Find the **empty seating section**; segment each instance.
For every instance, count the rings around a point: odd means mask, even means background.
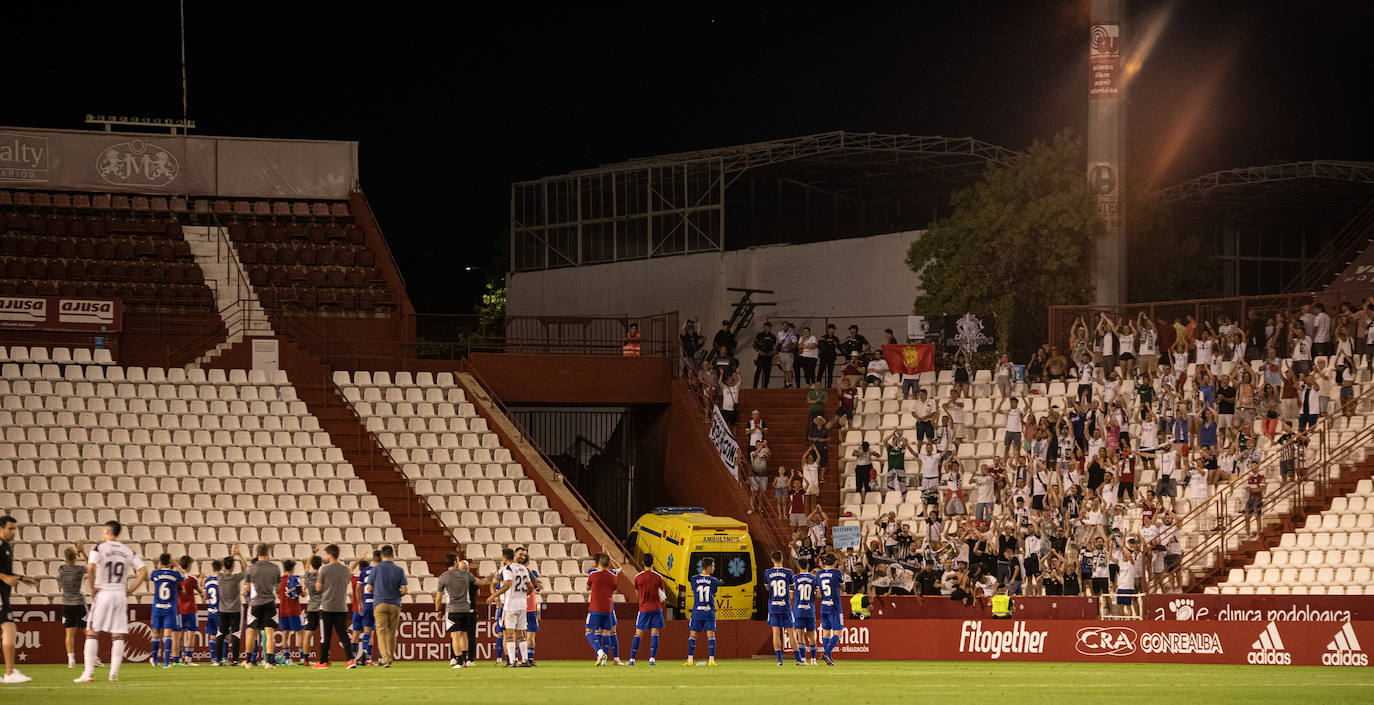
[[[331,203],[201,200],[194,203],[195,210],[211,214],[226,230],[264,308],[272,313],[290,305],[305,310],[387,313],[395,309],[394,301],[379,270],[375,266],[375,254],[367,248],[364,231],[351,218],[347,204]]]
[[[0,295],[57,295],[122,299],[128,311],[180,309],[187,310],[213,310],[213,296],[183,237],[175,208],[185,209],[183,203],[162,198],[13,191],[0,191]]]
[[[0,346],[0,363],[10,362],[21,363],[53,363],[62,364],[73,363],[81,365],[108,365],[113,363],[110,350],[101,348],[96,349],[56,347],[51,349],[43,347],[28,347],[21,345]]]
[[[1334,499],[1330,509],[1318,515],[1309,516],[1304,526],[1283,536],[1278,547],[1258,552],[1250,567],[1232,569],[1226,580],[1208,591],[1226,594],[1374,594],[1374,485],[1367,478],[1359,483],[1354,493]]]
[[[581,601],[585,589],[588,549],[563,522],[494,433],[490,432],[450,373],[334,372],[334,381],[383,448],[387,450],[420,496],[424,497],[480,575],[494,571],[503,548],[521,544],[529,548],[533,566],[545,577],[545,598],[550,602]]]
[[[22,526],[15,553],[24,574],[54,576],[63,548],[78,539],[97,540],[99,523],[115,518],[126,525],[125,541],[146,558],[164,551],[205,561],[226,555],[232,543],[273,542],[277,558],[309,556],[312,542],[339,543],[346,557],[360,556],[383,543],[394,543],[410,574],[421,580],[415,595],[434,589],[434,579],[413,548],[295,394],[284,373],[268,375],[259,371],[150,368],[29,362],[0,363],[0,508],[14,512]],[[55,584],[46,579],[37,591],[16,591],[16,598],[36,602],[54,601],[58,596]]]
[[[842,492],[839,523],[852,525],[868,523],[887,512],[896,512],[900,521],[913,521],[921,511],[920,464],[909,450],[906,455],[908,490],[904,502],[900,493],[892,491],[873,491],[862,497],[855,489],[853,452],[865,441],[880,450],[883,437],[900,427],[914,448],[913,401],[903,400],[898,376],[888,374],[883,384],[862,390],[853,425],[842,433]],[[970,488],[973,470],[1003,454],[1002,434],[1006,424],[1004,411],[995,411],[998,399],[989,370],[978,370],[972,380],[972,397],[963,399],[968,421],[968,436],[956,449],[965,470],[964,486]],[[1077,382],[1053,382],[1025,385],[1016,393],[1038,418],[1048,413],[1053,405],[1064,411],[1072,408],[1077,392]],[[947,400],[954,381],[952,370],[923,373],[919,385],[930,391],[930,399],[940,404]],[[1370,423],[1370,409],[1362,408],[1351,418],[1336,417],[1330,442],[1338,444]],[[1137,465],[1136,487],[1141,491],[1154,486],[1157,471]],[[1128,533],[1140,530],[1141,511],[1138,505],[1126,505]],[[1184,526],[1182,541],[1185,552],[1201,539],[1196,530],[1212,527]],[[1270,439],[1262,434],[1258,418],[1253,429],[1262,450],[1272,452]],[[1277,463],[1265,463],[1270,488],[1279,484]],[[1134,399],[1134,381],[1127,380],[1119,391],[1124,399]],[[1176,509],[1181,516],[1192,508],[1181,490]],[[1129,437],[1140,439],[1140,419],[1133,413]],[[1236,493],[1232,510],[1238,515],[1243,508],[1244,493]],[[1369,373],[1362,368],[1356,395],[1369,383]],[[885,477],[886,459],[873,461],[881,479]],[[1094,382],[1094,399],[1101,398],[1102,381]],[[1286,507],[1268,507],[1265,512],[1286,510]],[[1191,363],[1187,372],[1192,378],[1194,367]],[[1362,521],[1369,522],[1372,516],[1367,512]],[[1233,363],[1225,363],[1228,374]],[[1238,547],[1238,539],[1232,542],[1232,548]]]

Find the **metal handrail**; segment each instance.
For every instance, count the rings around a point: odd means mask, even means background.
[[[631,554],[617,536],[603,520],[581,493],[568,481],[566,475],[559,470],[556,464],[533,439],[530,433],[502,401],[493,393],[493,389],[473,366],[468,365],[466,371],[483,388],[489,398],[545,464],[555,471],[555,475],[564,488],[568,490],[581,505],[596,524],[601,529],[628,560],[634,560]]]
[[[1246,497],[1246,474],[1241,474],[1212,493],[1210,497],[1176,521],[1175,530],[1182,531],[1186,526],[1194,536],[1202,536],[1201,542],[1185,550],[1179,566],[1172,573],[1148,575],[1146,582],[1146,592],[1164,592],[1184,587],[1181,578],[1170,578],[1201,571],[1196,580],[1190,580],[1189,587],[1224,567],[1230,557],[1230,540],[1238,535],[1237,524],[1243,523],[1244,515],[1232,511],[1236,497]],[[1309,482],[1316,482],[1318,490],[1324,490],[1332,479],[1332,470],[1374,444],[1374,426],[1367,426],[1345,441],[1332,448],[1328,440],[1337,419],[1343,418],[1334,402],[1329,414],[1320,419],[1308,436],[1316,439],[1315,448],[1310,444],[1306,452],[1304,468],[1295,468],[1294,477],[1271,489],[1267,486],[1261,502],[1264,510],[1258,520],[1261,535],[1265,522],[1264,513],[1273,512],[1281,524],[1287,522],[1285,515],[1307,500],[1306,491]],[[1259,468],[1262,472],[1274,468],[1281,460],[1282,452],[1271,452],[1261,459]],[[1365,391],[1351,401],[1357,408],[1374,400],[1374,385],[1370,385]],[[1289,500],[1286,512],[1275,511],[1285,499]],[[1161,540],[1151,541],[1147,549],[1162,545]],[[1215,521],[1215,526],[1200,526]]]
[[[1320,277],[1334,265],[1341,265],[1361,245],[1361,239],[1368,240],[1368,233],[1374,225],[1374,200],[1369,200],[1329,241],[1323,251],[1331,253],[1331,257],[1310,259],[1284,288],[1285,292],[1298,291],[1321,285]]]

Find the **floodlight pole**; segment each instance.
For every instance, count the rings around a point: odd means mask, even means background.
[[[1127,288],[1127,245],[1125,237],[1122,193],[1124,164],[1124,123],[1126,78],[1123,72],[1124,37],[1124,16],[1122,0],[1091,0],[1090,14],[1088,115],[1086,148],[1087,178],[1099,212],[1106,228],[1094,249],[1093,274],[1096,303],[1109,305],[1125,303]]]

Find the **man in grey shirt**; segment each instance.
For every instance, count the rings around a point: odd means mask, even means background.
[[[301,584],[307,596],[307,601],[305,605],[306,624],[302,639],[301,647],[302,658],[308,661],[309,657],[315,646],[314,640],[317,636],[320,624],[319,597],[315,589],[315,585],[318,580],[318,572],[324,563],[319,555],[319,544],[313,544],[311,557],[302,564],[306,566],[304,576]]]
[[[245,668],[251,668],[256,659],[256,641],[259,633],[263,633],[265,653],[263,667],[269,669],[274,667],[275,646],[274,639],[276,628],[276,593],[281,581],[282,572],[279,566],[270,560],[270,545],[258,544],[256,559],[248,571],[247,583],[244,587],[245,596],[249,598],[249,619],[246,631],[246,649],[247,657],[243,664]]]
[[[325,564],[319,571],[311,592],[312,598],[318,597],[318,604],[324,628],[320,642],[318,662],[314,668],[319,669],[329,668],[330,663],[329,657],[331,632],[336,635],[346,657],[352,652],[347,631],[349,620],[349,600],[352,582],[352,576],[347,566],[339,561],[339,546],[331,544],[325,547]],[[352,668],[354,664],[351,660],[348,667]]]
[[[219,633],[216,639],[215,651],[226,658],[234,665],[238,665],[240,656],[239,632],[242,608],[241,603],[242,586],[246,574],[240,569],[244,561],[240,553],[238,543],[231,546],[231,555],[225,558],[223,562],[224,569],[218,573],[219,597]],[[228,652],[224,650],[224,641],[227,636],[230,642]]]
[[[76,661],[76,653],[75,648],[78,643],[84,644],[84,629],[87,612],[86,603],[82,589],[87,573],[85,565],[78,565],[77,561],[80,556],[87,555],[83,551],[83,541],[77,541],[74,548],[68,548],[65,552],[65,564],[59,567],[57,576],[62,595],[62,601],[64,613],[65,641],[68,658],[68,668],[74,668]]]
[[[446,625],[451,639],[451,651],[450,665],[454,668],[462,668],[466,666],[467,642],[468,633],[475,623],[475,612],[470,596],[470,589],[476,579],[466,568],[466,562],[460,564],[457,554],[450,553],[446,556],[448,568],[438,579],[438,587],[434,597],[435,610],[441,617],[445,617],[444,597],[447,593]]]

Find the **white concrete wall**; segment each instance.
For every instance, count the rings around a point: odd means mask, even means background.
[[[899,339],[904,339],[905,320],[919,291],[919,277],[905,265],[907,249],[925,231],[908,231],[882,235],[809,244],[765,246],[736,251],[688,255],[514,274],[510,275],[507,308],[508,315],[647,315],[678,310],[681,319],[698,319],[708,343],[722,320],[728,319],[740,295],[726,287],[772,289],[777,293],[756,295],[755,300],[776,301],[778,306],[758,309],[753,325],[739,334],[739,355],[747,383],[754,370],[750,341],[765,321],[789,320],[799,327],[809,324],[819,337],[827,319],[836,324],[844,338],[844,327],[854,322],[874,344],[881,342],[883,328],[893,328]],[[775,372],[772,387],[781,385]]]

